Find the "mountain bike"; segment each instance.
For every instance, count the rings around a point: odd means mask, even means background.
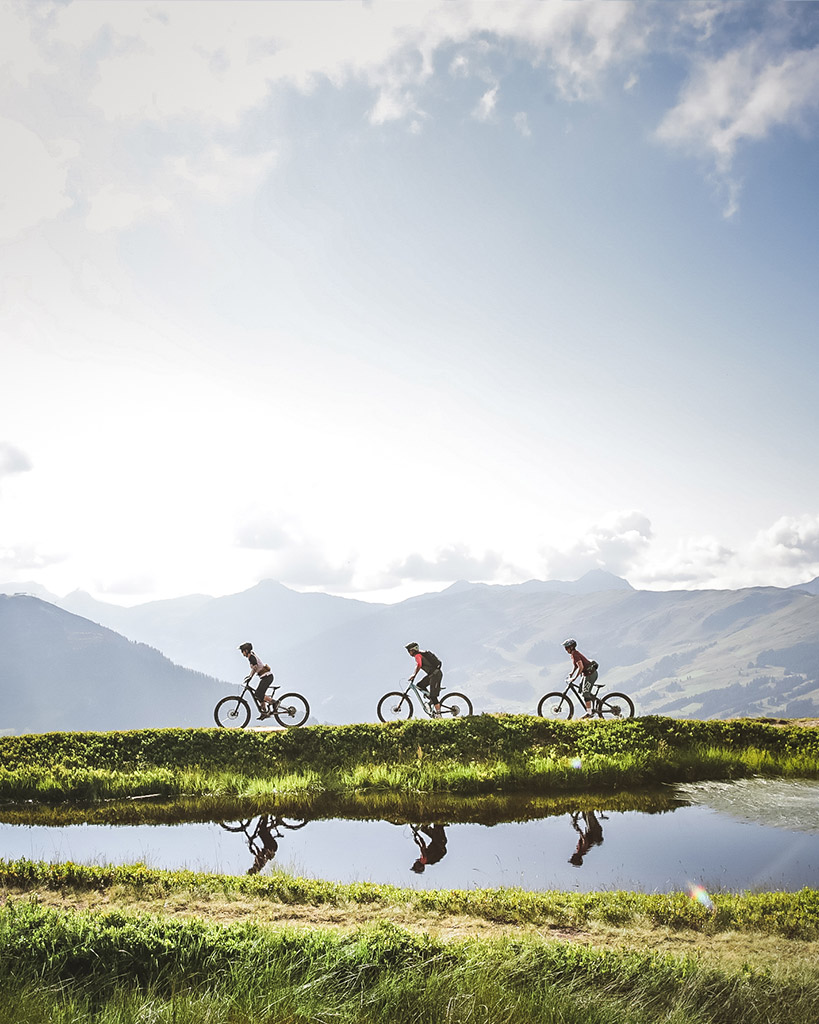
[[[302,819],[289,820],[276,816],[261,815],[251,833],[250,827],[253,823],[253,818],[234,821],[225,821],[219,822],[220,827],[229,832],[235,833],[243,832],[249,842],[253,842],[259,834],[259,827],[266,820],[277,838],[281,838],[280,829],[297,830],[302,828],[309,823],[308,820]]]
[[[246,679],[243,689],[238,696],[226,696],[217,703],[214,709],[214,718],[217,725],[223,728],[241,729],[248,725],[251,715],[251,704],[246,698],[248,694],[259,712],[270,711],[277,722],[283,727],[296,727],[302,725],[308,718],[310,710],[307,700],[301,695],[295,692],[287,693],[279,697],[273,696],[279,686],[273,686],[270,692],[271,703],[260,702],[256,697],[254,689]]]
[[[573,718],[575,707],[571,695],[572,694],[585,715],[585,701],[577,681],[572,681],[568,675],[565,681],[565,689],[561,692],[552,692],[543,696],[538,705],[537,714],[542,717],[569,720]],[[601,696],[597,695],[603,684],[597,684],[593,687],[592,708],[588,715],[605,719],[630,718],[634,716],[634,703],[625,693],[611,692]]]
[[[274,858],[278,849],[278,839],[282,837],[281,828],[292,830],[303,828],[308,822],[304,820],[289,822],[278,816],[262,814],[251,831],[252,819],[235,822],[219,822],[220,826],[228,832],[236,833],[240,832],[244,833],[248,847],[254,858],[253,864],[247,874],[258,874],[270,860]]]
[[[378,718],[382,722],[393,720],[407,720],[413,717],[414,705],[409,695],[412,690],[422,710],[430,717],[454,718],[473,715],[473,707],[471,701],[462,693],[452,692],[439,696],[440,712],[435,710],[426,692],[420,689],[415,682],[410,682],[404,691],[393,691],[382,696],[377,705]]]

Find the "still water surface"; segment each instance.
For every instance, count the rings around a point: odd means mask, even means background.
[[[228,831],[219,823],[122,826],[78,825],[61,827],[0,825],[0,855],[4,858],[122,864],[141,862],[153,867],[240,874],[253,870],[268,873],[279,868],[301,876],[342,882],[367,881],[417,888],[466,888],[516,886],[533,891],[553,889],[584,891],[622,889],[650,892],[673,891],[701,884],[711,891],[788,890],[819,886],[819,786],[818,782],[747,780],[735,783],[706,783],[676,788],[679,796],[690,804],[659,813],[584,810],[555,817],[490,825],[438,822],[424,834],[408,824],[338,819],[311,821],[294,830],[269,821],[270,833],[257,832],[260,818],[253,819],[244,831]],[[427,846],[427,864],[418,872],[422,845]]]

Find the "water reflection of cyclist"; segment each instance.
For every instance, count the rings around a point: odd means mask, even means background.
[[[576,812],[571,815],[572,824],[579,837],[575,851],[568,861],[575,866],[582,866],[583,858],[591,847],[602,844],[603,840],[603,832],[602,827],[594,811]],[[581,817],[583,821],[583,827],[579,824]]]
[[[259,873],[262,869],[276,854],[278,847],[277,839],[273,834],[271,827],[272,821],[268,815],[261,815],[253,835],[247,842],[254,855],[254,863],[247,873],[252,874]]]
[[[447,840],[444,826],[437,824],[412,826],[413,838],[420,850],[420,855],[411,866],[411,870],[417,873],[423,873],[426,866],[438,863],[447,853]]]
[[[409,682],[413,682],[419,671],[426,672],[425,678],[418,685],[418,689],[423,690],[429,689],[429,698],[436,712],[440,712],[439,696],[442,680],[442,663],[436,655],[429,651],[421,651],[417,643],[406,644],[406,649],[416,663],[416,669],[409,678]]]

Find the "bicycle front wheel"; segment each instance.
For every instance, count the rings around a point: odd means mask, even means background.
[[[441,704],[440,716],[454,718],[468,716],[473,714],[473,707],[471,701],[464,694],[456,692],[451,692],[440,698],[440,706]]]
[[[598,713],[601,718],[606,719],[625,719],[632,718],[635,712],[634,705],[631,699],[623,693],[617,692],[612,692],[605,695],[599,699],[598,708]]]
[[[303,696],[294,692],[284,695],[276,700],[273,710],[274,717],[279,724],[286,727],[296,727],[301,725],[307,720],[310,711],[309,704]]]
[[[542,697],[538,705],[537,714],[543,718],[570,720],[573,716],[574,708],[572,702],[565,693],[557,692],[552,692]]]
[[[407,720],[413,717],[413,707],[411,701],[405,693],[396,691],[385,694],[380,700],[377,707],[378,718],[382,722],[394,720]]]
[[[249,705],[242,697],[234,696],[228,696],[218,702],[214,710],[214,718],[217,725],[224,728],[242,729],[247,725],[251,714]]]

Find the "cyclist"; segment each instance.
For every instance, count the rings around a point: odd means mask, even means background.
[[[592,689],[598,678],[598,663],[589,659],[577,650],[576,639],[570,638],[563,642],[564,647],[571,657],[573,665],[569,680],[573,681],[581,676],[583,677],[581,688],[582,695],[585,703],[586,714],[581,717],[587,719],[592,717]]]
[[[602,844],[603,840],[603,831],[602,826],[598,820],[594,811],[576,812],[571,815],[573,828],[579,835],[575,851],[569,859],[569,863],[575,866],[582,866],[584,857],[591,847]],[[584,820],[585,828],[581,828],[578,822],[581,816]]]
[[[424,872],[426,866],[437,863],[446,855],[447,839],[443,824],[431,824],[429,825],[411,826],[414,840],[419,847],[420,855],[411,866],[412,871],[419,874]]]
[[[260,708],[259,719],[265,719],[271,716],[272,712],[271,708],[273,700],[265,695],[268,688],[273,682],[274,676],[269,666],[261,661],[254,652],[251,642],[242,643],[238,648],[247,659],[251,667],[249,675],[243,681],[248,684],[254,675],[258,676],[258,682],[254,694]]]
[[[442,662],[430,651],[420,651],[418,644],[414,642],[406,645],[406,649],[416,663],[416,668],[409,680],[412,683],[420,670],[427,674],[418,685],[418,689],[425,691],[429,688],[429,698],[436,712],[440,713],[441,707],[439,701],[440,690],[443,676],[441,668]]]

